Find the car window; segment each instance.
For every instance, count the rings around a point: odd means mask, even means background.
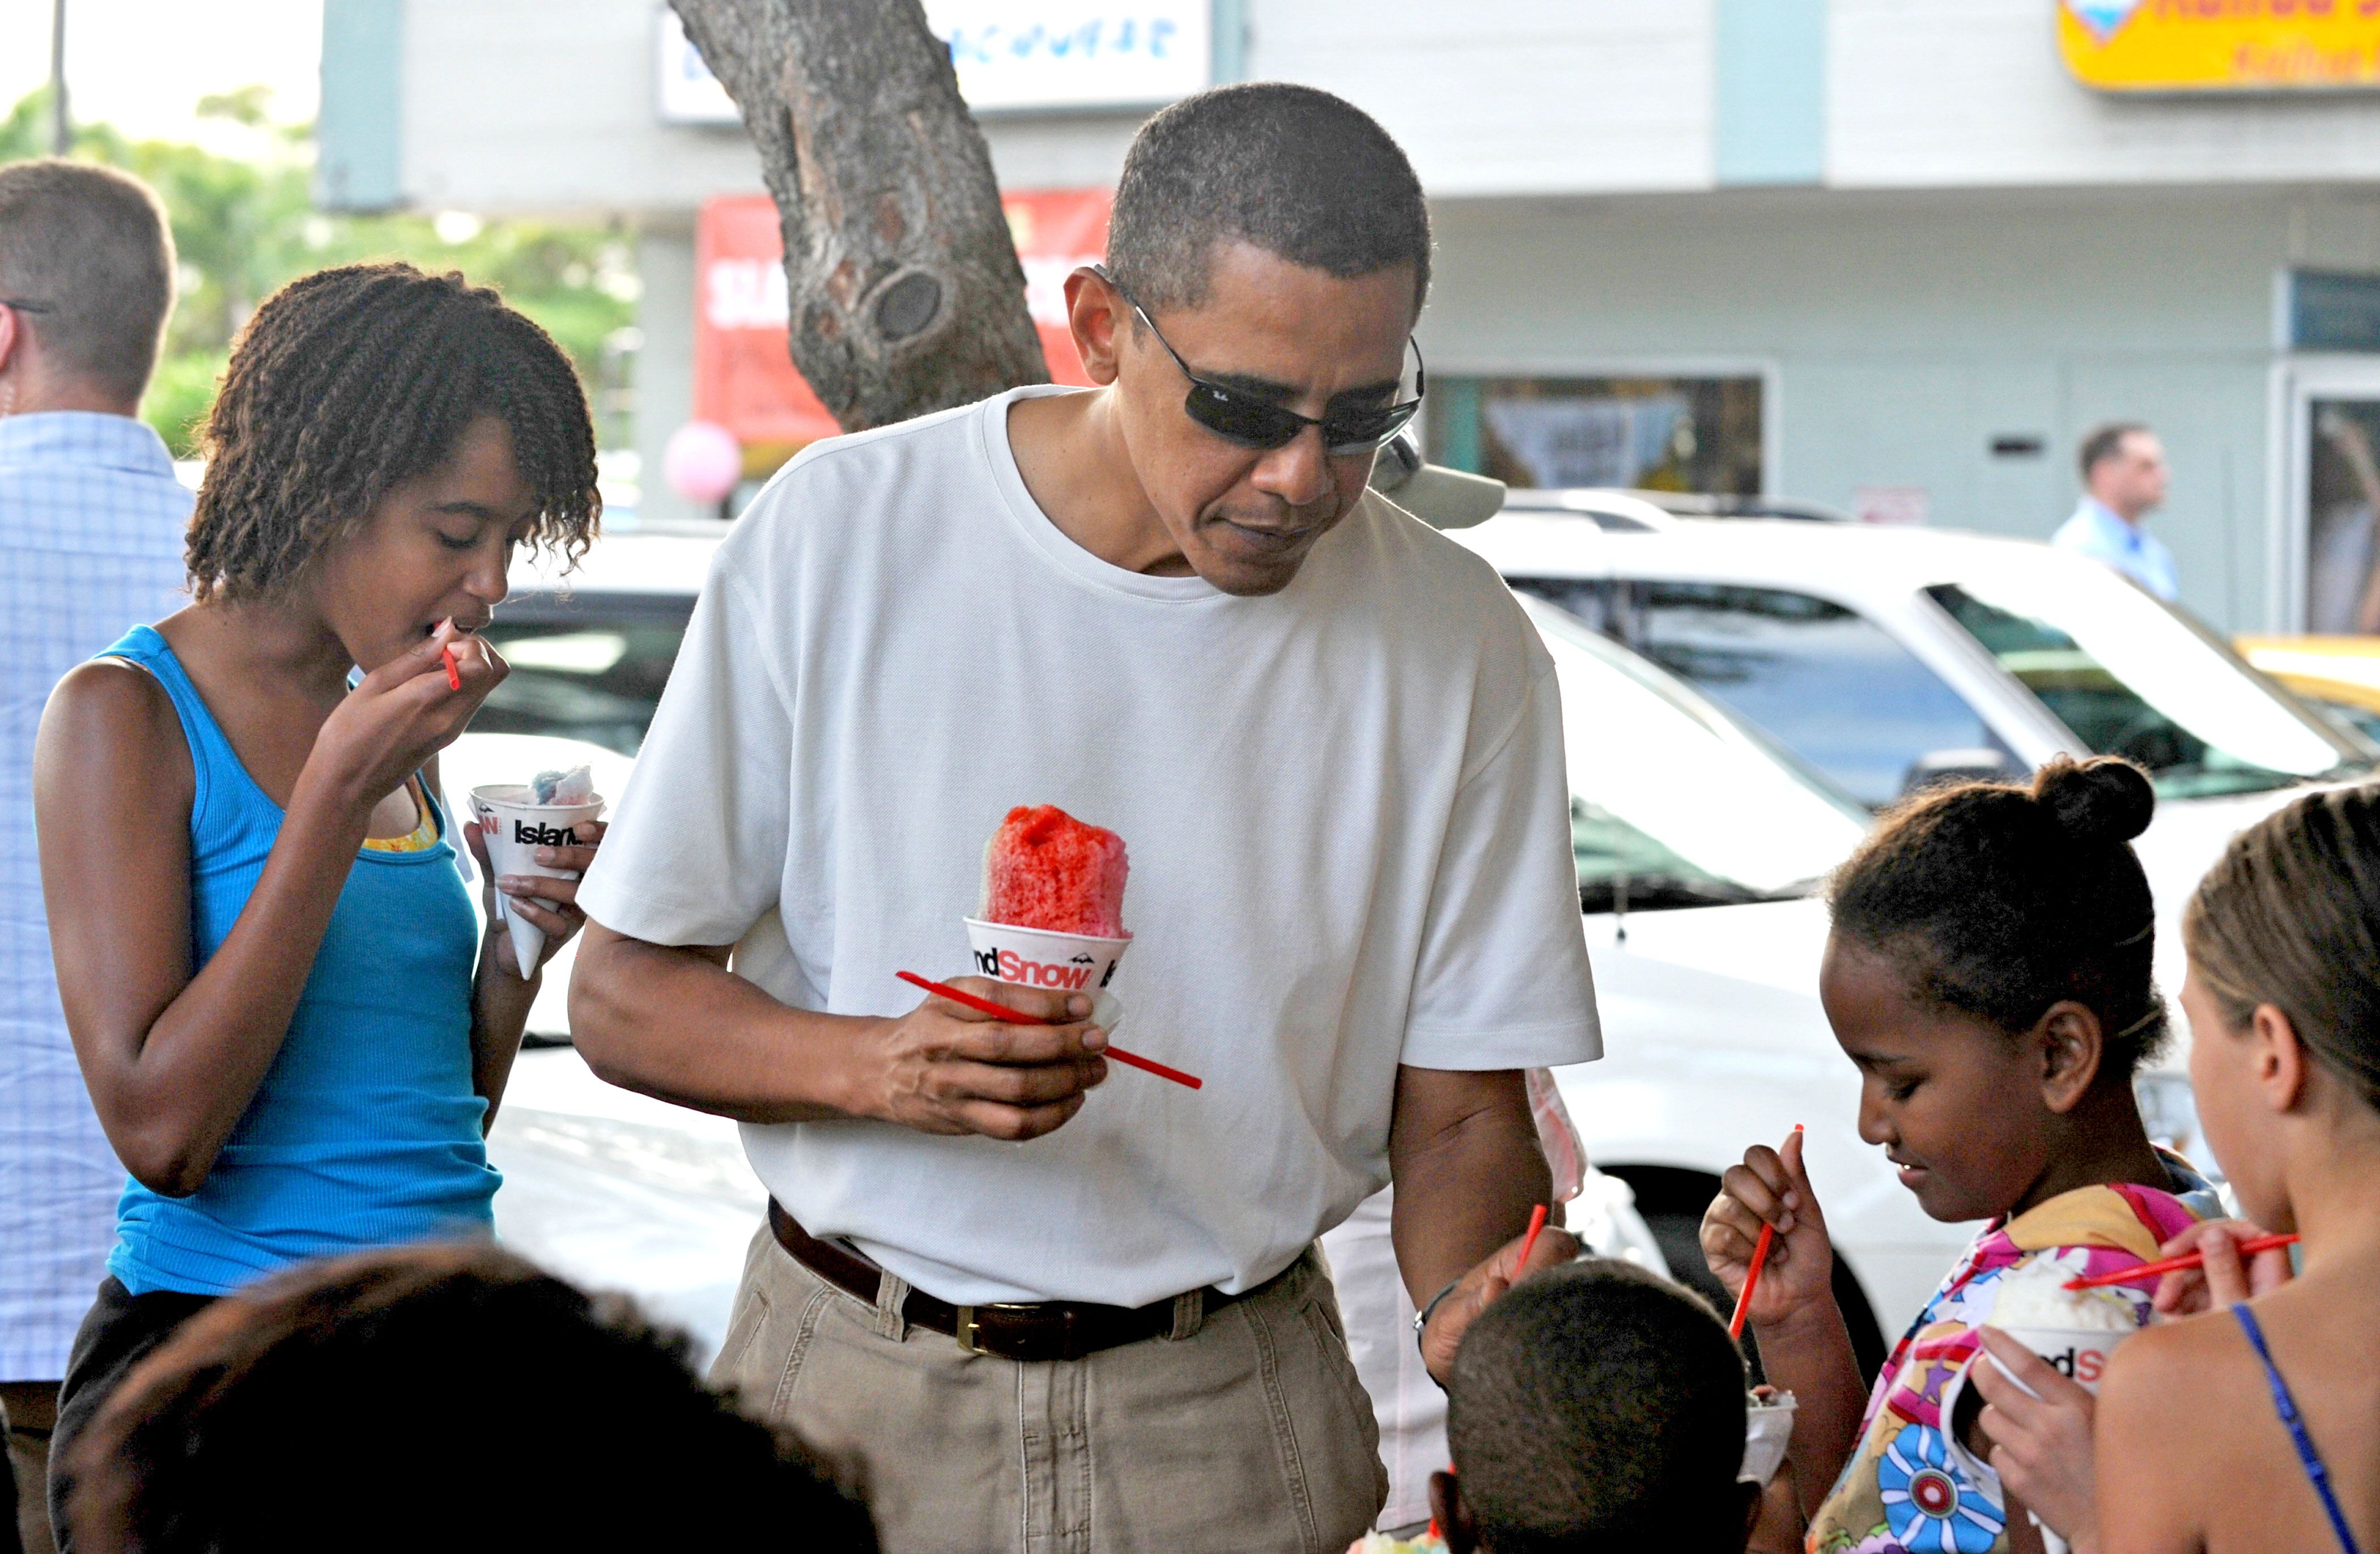
[[[2015,763],[2003,743],[1965,700],[1882,627],[1841,605],[1795,591],[1692,583],[1632,581],[1610,583],[1513,578],[1512,586],[1545,598],[1594,627],[1626,643],[1757,727],[1858,802],[1877,808],[1898,797],[1920,771],[1953,754],[1960,767]]]
[[[1865,832],[1866,817],[1694,691],[1555,608],[1524,598],[1554,662],[1561,698],[1565,752],[1571,786],[1573,852],[1584,905],[1609,911],[1622,890],[1638,908],[1746,901],[1801,892],[1844,857]]]
[[[558,735],[584,740],[633,757],[640,746],[678,650],[693,605],[691,596],[605,594],[533,595],[506,601],[484,633],[512,670],[471,721],[474,732]]]
[[[2188,796],[2269,788],[2359,764],[2359,744],[2266,686],[2227,649],[2165,604],[2108,570],[2063,567],[2032,576],[2011,574],[1926,589],[1933,601],[2051,710],[2084,746],[2099,753],[2123,756],[2147,767],[2163,796]]]

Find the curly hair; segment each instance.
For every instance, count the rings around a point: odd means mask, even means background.
[[[432,276],[407,263],[384,262],[329,268],[292,282],[264,302],[238,336],[202,440],[208,465],[188,536],[186,559],[196,600],[251,600],[284,590],[328,543],[355,529],[392,490],[444,464],[475,418],[493,414],[510,428],[515,461],[539,508],[530,543],[577,560],[597,535],[600,520],[593,426],[583,390],[567,357],[540,326],[458,273]]]
[[[2105,1031],[2104,1074],[2124,1079],[2163,1045],[2168,1020],[2152,976],[2154,899],[2130,840],[2144,831],[2154,811],[2155,791],[2141,768],[2115,757],[2079,762],[2060,757],[2042,766],[2030,785],[1975,782],[1930,790],[1888,812],[1878,828],[1832,876],[1828,892],[1836,932],[1884,956],[1923,1002],[1982,1017],[2012,1035],[2030,1029],[2055,1002],[2071,999],[2093,1010]]]

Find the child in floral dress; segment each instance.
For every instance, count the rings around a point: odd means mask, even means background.
[[[1768,1378],[1800,1400],[1790,1453],[1808,1516],[1810,1554],[1994,1554],[2039,1547],[2038,1536],[1986,1463],[1991,1447],[1969,1416],[1943,1418],[1944,1392],[1972,1360],[2004,1280],[2020,1268],[2098,1274],[2141,1265],[2189,1225],[2220,1212],[2211,1187],[2179,1158],[2150,1145],[2131,1092],[2131,1074],[2164,1038],[2165,1007],[2151,980],[2152,898],[2129,840],[2145,828],[2155,799],[2145,775],[2119,759],[2047,765],[2029,788],[1985,783],[1933,791],[1892,814],[1831,881],[1832,933],[1821,974],[1821,997],[1840,1044],[1862,1071],[1861,1137],[1882,1147],[1930,1216],[1988,1221],[1891,1354],[1864,1403],[1846,1329],[1831,1291],[1831,1253],[1797,1134],[1780,1151],[1757,1147],[1729,1173],[1703,1224],[1702,1245],[1714,1274],[1738,1291],[1763,1223],[1778,1232],[1748,1316]],[[2156,1281],[2117,1286],[2145,1323]]]

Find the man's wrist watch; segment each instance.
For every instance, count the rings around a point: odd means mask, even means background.
[[[1428,1319],[1438,1307],[1463,1281],[1459,1276],[1446,1285],[1417,1311],[1413,1325],[1417,1350],[1421,1349]]]

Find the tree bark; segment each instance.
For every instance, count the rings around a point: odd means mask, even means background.
[[[1049,381],[1046,362],[1025,303],[1025,286],[984,140],[960,95],[947,49],[929,30],[919,0],[670,0],[692,42],[739,107],[780,213],[791,307],[789,343],[794,364],[847,432],[974,401],[1016,384]]]

